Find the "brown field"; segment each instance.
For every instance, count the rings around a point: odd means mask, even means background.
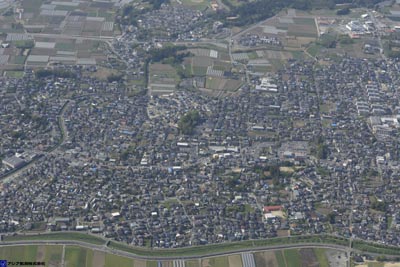
[[[189,260],[185,261],[185,266],[188,267],[199,267],[201,266],[200,261],[202,260]]]
[[[46,247],[44,246],[38,246],[37,249],[37,253],[36,260],[39,262],[45,261],[45,259]]]
[[[208,57],[210,55],[210,51],[209,49],[199,48],[194,48],[192,49],[188,49],[190,53],[194,54],[196,56],[204,56]]]
[[[206,87],[207,89],[216,90],[223,90],[232,91],[237,90],[240,86],[242,82],[239,80],[226,79],[222,78],[214,77],[207,77],[206,82]]]
[[[303,128],[305,126],[305,122],[302,120],[297,120],[293,122],[293,127],[298,128]]]
[[[106,80],[109,75],[114,74],[118,74],[118,71],[106,68],[100,67],[98,67],[96,72],[90,73],[90,76],[103,80]]]
[[[147,267],[146,262],[145,260],[141,260],[135,259],[134,262],[134,266],[137,267]]]
[[[302,266],[307,267],[318,267],[319,265],[318,259],[317,258],[315,254],[313,249],[300,249],[299,252],[302,262]]]
[[[232,256],[228,256],[229,267],[240,267],[244,266],[242,264],[242,260],[240,255],[230,255]]]
[[[209,259],[205,259],[203,260],[202,261],[202,265],[201,263],[202,267],[210,267],[211,266],[209,261],[211,261]]]
[[[279,266],[277,260],[273,251],[268,251],[264,252],[254,253],[255,262],[256,266],[264,266],[273,267],[277,267]]]
[[[384,266],[387,267],[400,267],[400,263],[385,263]]]
[[[213,64],[213,59],[207,56],[196,56],[192,58],[192,62],[193,66],[203,67],[207,67]]]
[[[105,262],[105,254],[102,252],[95,250],[94,249],[93,256],[93,261],[92,266],[95,267],[99,267],[104,266]]]
[[[311,37],[317,37],[317,32],[315,26],[306,25],[300,24],[290,24],[288,27],[288,35],[298,36]]]
[[[303,47],[308,44],[315,41],[316,39],[317,38],[308,37],[304,37],[294,36],[296,37],[287,39],[287,41],[286,46],[291,47]]]
[[[173,262],[169,261],[162,261],[162,266],[165,267],[173,267]]]
[[[179,78],[177,74],[176,69],[171,66],[171,65],[166,64],[162,64],[156,63],[158,64],[151,64],[149,68],[149,80],[150,84],[156,83],[157,84],[176,85],[176,84],[179,80]]]
[[[278,236],[281,237],[289,236],[289,230],[278,230],[277,233]]]
[[[270,59],[274,59],[285,60],[290,59],[292,58],[292,54],[290,52],[282,51],[265,50],[264,53],[266,57],[266,58]]]
[[[174,68],[171,66],[166,64],[154,63],[156,64],[151,64],[150,68],[151,70],[151,71],[155,72],[172,71]]]

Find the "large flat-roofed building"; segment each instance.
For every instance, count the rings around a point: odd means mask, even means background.
[[[11,157],[7,158],[6,158],[2,160],[2,163],[8,167],[13,169],[21,167],[27,163],[22,159],[18,157],[14,156]]]

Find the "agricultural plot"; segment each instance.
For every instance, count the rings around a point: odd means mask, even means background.
[[[111,36],[114,29],[114,25],[113,18],[116,11],[112,3],[84,1],[74,2],[58,1],[24,0],[22,4],[24,10],[22,14],[22,18],[29,31],[35,32],[50,33],[63,33],[67,35],[77,35],[98,36],[102,35]]]
[[[255,262],[256,266],[264,266],[279,267],[277,259],[274,252],[259,252],[254,254]]]
[[[199,10],[203,10],[210,6],[210,0],[176,0],[177,5],[178,4],[181,4],[190,8],[196,9]]]
[[[165,64],[151,64],[149,68],[149,87],[151,94],[166,94],[171,93],[175,90],[177,85],[179,81],[179,77],[177,74],[176,69],[169,65]]]
[[[0,255],[1,259],[5,259],[11,261],[36,261],[37,250],[37,246],[11,246],[7,247],[1,247],[0,250]]]
[[[66,264],[68,267],[72,267],[89,266],[86,264],[87,262],[87,255],[89,251],[89,250],[80,247],[76,247],[72,246],[71,247],[67,247],[65,253],[65,258]],[[91,262],[88,265],[91,266]]]
[[[242,81],[238,80],[229,79],[217,77],[211,77],[211,76],[206,78],[206,88],[208,89],[215,90],[234,91],[238,89],[239,89],[242,84]]]
[[[0,70],[4,70],[17,67],[22,67],[26,64],[31,67],[43,67],[50,63],[54,63],[86,65],[94,65],[107,59],[103,51],[105,45],[97,41],[81,40],[62,38],[57,38],[56,34],[90,36],[114,36],[114,17],[116,10],[113,3],[85,1],[57,1],[53,0],[49,1],[39,0],[22,0],[21,3],[22,10],[20,14],[22,27],[18,27],[12,26],[17,23],[14,16],[4,17],[0,17],[0,31],[4,33],[0,37],[0,41],[7,43],[10,47],[0,49]],[[48,38],[34,36],[34,33],[55,34]]]
[[[256,267],[254,257],[254,255],[250,253],[242,253],[242,259],[243,267]]]
[[[188,267],[200,267],[200,261],[198,260],[189,260],[185,262],[185,266]]]
[[[167,267],[183,266],[188,267],[262,267],[266,266],[271,267],[288,267],[292,266],[301,267],[316,267],[345,266],[347,257],[346,259],[345,253],[333,250],[325,249],[292,249],[277,251],[268,251],[252,253],[233,254],[233,255],[208,258],[188,260],[177,260],[161,261],[132,259],[103,252],[75,246],[65,246],[64,259],[63,263],[63,246],[59,245],[41,245],[37,246],[6,246],[0,247],[0,257],[9,261],[44,261],[46,266],[85,267],[156,267],[160,266]],[[398,263],[389,263],[369,262],[364,266],[378,266],[393,267],[398,266]]]
[[[22,78],[24,74],[22,71],[6,71],[5,74],[6,77],[17,78]]]
[[[234,53],[233,55],[232,53],[233,60],[239,61],[244,60],[248,60],[249,58],[248,54],[246,53]]]
[[[283,254],[285,258],[286,266],[289,267],[298,267],[300,262],[302,262],[301,259],[301,257],[298,250],[292,249],[288,249],[290,250],[285,250],[284,249]]]
[[[128,258],[123,258],[125,257],[118,256],[111,254],[106,254],[105,259],[105,267],[109,267],[120,266],[120,267],[127,266],[133,266],[133,260]]]
[[[244,267],[242,263],[242,259],[240,255],[230,255],[232,256],[228,256],[229,267]]]
[[[302,37],[307,37],[316,38],[317,36],[317,30],[315,24],[312,26],[313,25],[295,24],[291,24],[288,26],[288,30],[287,34],[291,36]]]
[[[288,10],[283,12],[261,24],[243,32],[247,35],[239,34],[234,37],[234,51],[242,52],[233,54],[234,60],[247,60],[248,57],[251,60],[262,58],[269,60],[270,59],[276,59],[286,63],[287,59],[303,57],[304,56],[294,55],[291,52],[295,50],[300,50],[297,52],[302,53],[306,46],[318,39],[318,32],[315,17],[308,15],[307,17],[303,16],[303,17],[297,15],[295,10]],[[280,45],[263,44],[265,50],[260,50],[243,53],[243,50],[249,49],[250,48],[239,45],[242,38],[254,38],[255,41],[264,38],[270,38],[279,40]]]
[[[196,76],[205,76],[207,72],[208,67],[212,65],[213,61],[210,57],[204,56],[196,56],[191,58],[191,63],[192,73]]]
[[[233,67],[230,61],[229,55],[225,52],[220,52],[222,51],[211,49],[197,48],[195,49],[191,49],[189,50],[194,56],[184,62],[184,65],[187,70],[190,67],[190,73],[188,70],[187,72],[195,76],[206,76],[206,81],[205,88],[210,90],[227,91],[235,91],[242,85],[242,81],[239,79],[231,79],[231,73],[238,72]],[[238,56],[244,58],[244,56],[248,59],[247,53]],[[222,59],[228,57],[228,60],[224,60]],[[253,55],[256,55],[255,51]],[[188,66],[189,62],[190,66]]]
[[[217,59],[225,61],[230,61],[230,57],[226,50],[225,44],[223,48],[214,46],[210,46],[210,48],[194,48],[188,49],[189,52],[198,57],[206,57],[214,59]]]
[[[228,258],[227,256],[224,256],[220,257],[216,257],[205,260],[202,261],[202,267],[230,267]]]

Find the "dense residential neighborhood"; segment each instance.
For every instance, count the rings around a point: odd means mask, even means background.
[[[51,232],[83,233],[130,245],[152,249],[175,248],[277,238],[326,236],[347,239],[351,250],[353,241],[367,241],[373,244],[400,247],[400,154],[399,150],[400,108],[399,23],[394,18],[400,9],[399,3],[382,3],[372,8],[341,5],[331,10],[302,10],[286,7],[274,16],[261,21],[250,20],[266,8],[261,0],[247,6],[260,5],[260,9],[250,13],[227,1],[193,2],[189,5],[183,1],[42,1],[36,6],[30,1],[4,1],[0,21],[0,141],[0,238]],[[242,252],[243,267],[256,266],[252,253]],[[178,260],[174,266],[186,266]],[[351,262],[349,253],[344,260]]]
[[[41,223],[40,227],[51,231],[68,230],[90,231],[140,246],[173,247],[300,234],[328,233],[398,245],[399,219],[397,198],[399,157],[396,144],[398,121],[397,79],[398,64],[396,60],[374,62],[345,57],[341,61],[319,66],[312,62],[295,62],[269,79],[276,82],[277,92],[258,90],[252,86],[243,87],[235,96],[212,98],[202,94],[179,91],[169,95],[129,97],[117,84],[81,77],[82,68],[73,68],[78,78],[48,78],[38,83],[30,70],[21,80],[6,80],[9,86],[3,90],[1,108],[20,111],[1,118],[2,134],[3,174],[23,163],[34,161],[33,166],[20,172],[20,179],[3,184],[1,197],[3,220],[1,226],[2,232],[28,230]],[[191,110],[199,111],[200,121],[191,135],[183,135],[179,126],[180,118]],[[17,128],[26,121],[26,116],[35,117],[34,122],[25,123],[29,131]],[[10,87],[20,89],[13,93],[6,91]],[[365,111],[359,115],[361,105]]]

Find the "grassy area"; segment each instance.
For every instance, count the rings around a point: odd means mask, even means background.
[[[205,76],[207,71],[207,67],[193,66],[192,65],[193,72],[192,70],[193,75],[198,76]]]
[[[294,59],[301,60],[304,58],[304,54],[303,51],[291,51],[291,53]]]
[[[223,256],[221,257],[217,257],[209,259],[209,263],[211,267],[229,267],[229,263],[228,258],[227,256]]]
[[[318,260],[319,264],[320,267],[329,267],[330,265],[328,260],[325,254],[326,250],[327,249],[317,248],[313,250]]]
[[[293,18],[294,23],[299,24],[313,26],[315,26],[315,19],[311,18],[307,18],[297,17],[295,18]]]
[[[79,247],[72,246],[70,247],[66,247],[65,256],[65,260],[67,263],[68,267],[84,267],[86,264],[86,259],[87,249],[86,249]]]
[[[55,47],[57,50],[66,51],[74,51],[75,49],[75,45],[72,43],[63,43],[59,42],[61,43],[56,43]]]
[[[393,218],[392,216],[389,216],[387,220],[387,228],[390,228],[392,226]]]
[[[298,250],[296,249],[290,249],[288,250],[284,250],[284,252],[283,253],[286,260],[287,267],[298,267],[301,262],[301,257]]]
[[[146,267],[158,267],[158,262],[156,261],[147,261],[146,263]]]
[[[269,59],[269,60],[271,64],[275,70],[279,70],[283,69],[284,65],[283,61],[278,59]]]
[[[209,1],[207,0],[181,0],[182,4],[191,8],[197,9],[200,10],[204,10],[208,5]]]
[[[281,267],[286,267],[286,265],[284,257],[282,253],[282,251],[276,251],[275,254],[276,260],[277,258],[278,266]]]
[[[105,267],[112,267],[116,266],[120,267],[127,266],[132,266],[133,264],[133,260],[128,258],[126,258],[119,256],[111,254],[106,254],[105,261]]]
[[[24,10],[24,12],[33,12],[39,10],[40,7],[43,1],[41,0],[25,0],[22,2],[22,6]]]
[[[200,265],[198,260],[188,260],[190,261],[186,261],[185,264],[186,267],[200,267]]]
[[[311,55],[315,57],[320,51],[323,47],[317,44],[312,44],[306,51]]]
[[[391,247],[383,245],[369,243],[357,240],[358,241],[353,241],[353,248],[356,249],[367,252],[384,254],[393,255],[400,255],[400,250],[396,247]]]
[[[22,71],[6,71],[6,74],[4,74],[8,77],[13,78],[22,78],[24,74],[24,72]]]
[[[25,56],[15,56],[14,61],[13,60],[14,64],[22,64],[20,65],[24,64],[27,57]]]
[[[61,264],[62,256],[62,251],[63,247],[61,246],[56,245],[52,246],[45,246],[45,260],[46,264],[51,264],[56,265],[56,266]]]
[[[86,266],[88,267],[92,267],[93,263],[93,261],[94,251],[92,250],[87,250],[86,257]]]
[[[36,261],[37,247],[38,246],[10,246],[6,247],[1,247],[0,250],[0,255],[1,259],[5,259],[9,261]]]
[[[4,241],[11,241],[32,240],[73,240],[85,242],[100,245],[104,244],[106,241],[103,239],[99,237],[82,233],[68,233],[65,232],[61,233],[50,233],[35,235],[26,235],[6,236],[4,237]]]
[[[258,57],[257,53],[254,51],[248,53],[247,54],[250,60],[251,59],[257,59]]]

